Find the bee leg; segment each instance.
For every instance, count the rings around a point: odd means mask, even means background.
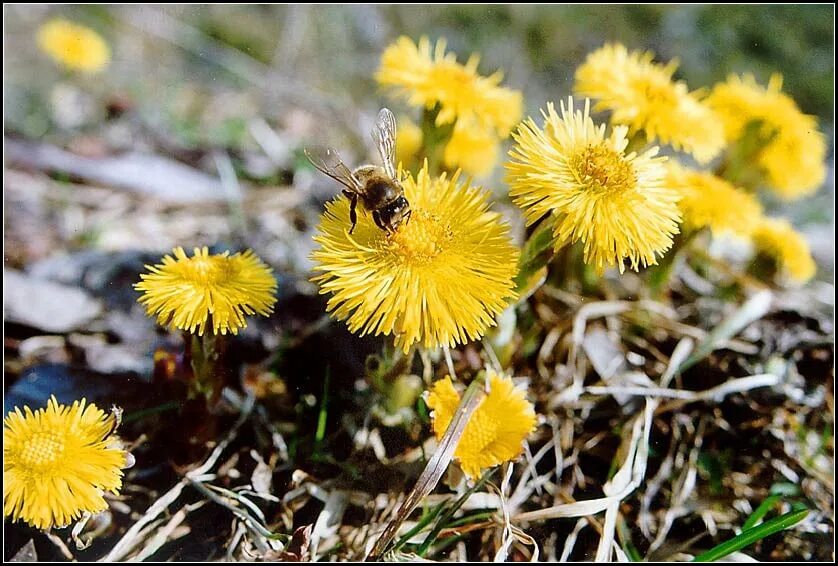
[[[349,231],[349,234],[352,234],[356,226],[357,222],[357,215],[356,208],[358,200],[358,195],[349,191],[343,190],[344,194],[350,199],[350,220],[352,225]]]
[[[376,225],[381,229],[389,233],[390,231],[387,225],[384,224],[381,218],[380,214],[378,210],[374,210],[372,213],[373,219]]]
[[[412,214],[412,210],[408,210],[406,214],[404,216],[404,221],[406,225],[409,221]]]

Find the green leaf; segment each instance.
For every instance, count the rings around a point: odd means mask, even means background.
[[[549,218],[541,221],[525,243],[520,255],[518,265],[518,273],[515,278],[516,290],[519,301],[523,301],[533,293],[543,282],[547,274],[546,266],[553,257],[553,239],[552,226]]]
[[[695,557],[692,562],[707,562],[716,561],[728,555],[780,531],[787,529],[804,519],[809,513],[808,508],[797,511],[793,511],[766,522],[761,525],[745,530],[735,537]]]
[[[762,502],[758,507],[748,518],[742,526],[743,531],[751,529],[764,517],[777,501],[781,499],[780,495],[774,494],[776,495],[771,495]]]

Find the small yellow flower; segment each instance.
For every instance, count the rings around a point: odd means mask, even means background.
[[[455,126],[450,139],[445,148],[443,158],[449,168],[461,167],[466,173],[477,176],[487,175],[493,170],[497,162],[500,149],[500,140],[492,130],[482,127],[475,123],[462,122],[458,121]]]
[[[182,248],[178,247],[173,250],[174,257],[167,255],[163,258],[162,264],[146,267],[151,273],[140,275],[142,281],[134,285],[135,289],[144,293],[138,300],[145,306],[149,316],[157,315],[159,323],[202,335],[207,326],[211,327],[214,334],[236,333],[247,326],[245,315],[259,314],[265,316],[272,313],[277,285],[271,269],[250,250],[232,255],[227,252],[210,256],[208,248],[195,248],[193,257],[189,258]]]
[[[664,158],[656,157],[659,148],[654,147],[641,154],[627,153],[626,126],[616,126],[608,137],[604,125],[596,126],[590,117],[587,99],[583,111],[575,110],[570,97],[566,108],[562,103],[560,116],[552,104],[548,104],[544,127],[540,129],[530,117],[513,136],[517,143],[510,152],[510,161],[506,164],[512,200],[524,211],[528,225],[548,214],[552,215],[555,249],[580,241],[584,244],[584,260],[601,272],[608,266],[617,264],[623,272],[623,260],[628,258],[633,269],[658,263],[656,257],[670,248],[680,220],[677,192],[665,184]]]
[[[774,258],[780,268],[790,280],[796,283],[805,283],[813,277],[816,271],[816,264],[811,254],[808,244],[803,236],[795,230],[787,220],[783,219],[764,217],[757,225],[752,235],[756,249]]]
[[[53,19],[41,26],[37,34],[37,41],[40,48],[54,60],[70,69],[91,73],[99,71],[107,65],[110,59],[110,50],[104,39],[97,33],[91,29],[62,19]]]
[[[673,61],[665,65],[655,63],[651,52],[629,51],[621,44],[608,44],[589,54],[585,62],[576,71],[574,90],[579,95],[596,99],[595,111],[610,110],[612,123],[630,126],[632,133],[642,130],[650,142],[659,141],[691,154],[702,163],[709,161],[719,154],[725,143],[724,133],[718,119],[709,107],[702,103],[697,93],[689,93],[686,83],[672,80],[672,76],[677,68],[677,62]]]
[[[536,418],[533,406],[526,398],[524,391],[515,388],[512,379],[507,376],[500,376],[490,371],[488,377],[489,392],[480,402],[464,430],[454,454],[465,474],[472,479],[480,478],[483,470],[517,458],[522,453],[524,440],[535,428]],[[449,426],[460,400],[460,395],[453,386],[449,376],[434,383],[426,398],[427,406],[432,409],[432,428],[437,439],[441,439]]]
[[[126,466],[126,452],[121,449],[118,438],[112,435],[116,424],[115,418],[82,399],[69,406],[60,405],[52,396],[46,408],[32,411],[26,406],[22,414],[18,407],[4,418],[3,442],[4,472],[4,516],[10,516],[13,521],[22,520],[34,527],[41,529],[66,526],[85,512],[94,513],[103,511],[108,507],[102,492],[109,491],[116,494],[122,485],[122,468]]]
[[[668,185],[677,189],[681,196],[678,205],[682,212],[684,224],[689,229],[694,230],[709,227],[714,234],[728,232],[744,236],[750,235],[762,215],[762,207],[758,200],[751,194],[710,173],[691,170],[670,162],[668,166]]]
[[[487,195],[481,190],[459,182],[459,173],[430,178],[427,161],[416,177],[410,176],[402,183],[413,214],[393,235],[388,235],[374,224],[369,214],[360,214],[354,233],[349,235],[349,200],[340,196],[328,204],[314,239],[320,246],[312,255],[318,275],[312,279],[320,284],[322,294],[332,294],[326,308],[337,319],[347,321],[350,330],[362,334],[395,334],[395,344],[406,352],[414,343],[421,342],[425,347],[454,346],[480,337],[514,296],[513,278],[517,271],[518,251],[510,241],[509,228],[498,213],[488,210]]]
[[[758,124],[758,135],[761,146],[756,154],[756,164],[764,173],[767,184],[783,198],[794,199],[814,193],[822,184],[826,175],[825,163],[826,143],[823,134],[819,131],[816,118],[802,113],[793,99],[781,91],[783,78],[778,74],[774,74],[766,87],[760,86],[752,75],[739,76],[731,75],[726,82],[717,84],[713,89],[707,101],[722,118],[727,138],[731,141],[737,141],[743,136],[749,123]]]
[[[422,145],[423,139],[423,134],[421,129],[418,125],[408,118],[404,116],[400,116],[398,122],[398,135],[396,139],[396,162],[407,165],[416,161],[416,157]]]
[[[518,91],[499,86],[503,76],[501,70],[485,78],[477,73],[479,57],[473,54],[465,65],[458,63],[453,53],[445,53],[446,42],[440,39],[433,48],[427,37],[422,37],[416,45],[409,37],[401,36],[384,51],[376,78],[380,85],[390,88],[413,106],[431,109],[438,103],[441,107],[437,120],[437,125],[449,124],[458,119],[477,120],[482,126],[495,129],[500,137],[506,137],[521,117],[523,105],[522,94]]]

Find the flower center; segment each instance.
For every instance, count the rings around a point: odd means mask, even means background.
[[[650,108],[657,107],[667,109],[671,109],[678,105],[678,99],[676,91],[669,78],[656,76],[655,78],[647,77],[642,78],[635,84],[636,90],[643,93],[644,103]]]
[[[186,278],[199,285],[210,285],[217,284],[223,276],[225,271],[224,267],[226,263],[223,258],[209,257],[203,257],[199,256],[190,259],[189,272],[185,274]]]
[[[571,162],[572,167],[580,183],[590,190],[600,192],[621,192],[633,189],[636,184],[636,176],[632,166],[622,155],[604,144],[588,145],[572,157]]]
[[[441,253],[453,236],[451,229],[439,216],[423,210],[414,209],[409,221],[401,224],[396,233],[389,237],[384,236],[379,240],[382,249],[403,261],[407,261],[415,264],[425,264],[431,261]]]
[[[471,84],[473,80],[473,75],[460,65],[456,63],[452,64],[440,64],[432,70],[431,75],[430,84],[443,85],[450,85],[459,87],[463,87]]]
[[[49,466],[57,462],[64,452],[65,448],[64,440],[63,436],[55,433],[45,432],[38,432],[33,435],[23,450],[20,457],[22,463],[26,466],[38,468]]]
[[[481,452],[488,448],[497,439],[498,423],[489,415],[484,412],[476,411],[464,435],[469,437],[469,445],[474,447],[476,452]]]

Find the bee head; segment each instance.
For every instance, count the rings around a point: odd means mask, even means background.
[[[408,218],[410,214],[410,205],[405,197],[402,195],[379,210],[381,221],[389,230],[394,232],[405,218]]]

